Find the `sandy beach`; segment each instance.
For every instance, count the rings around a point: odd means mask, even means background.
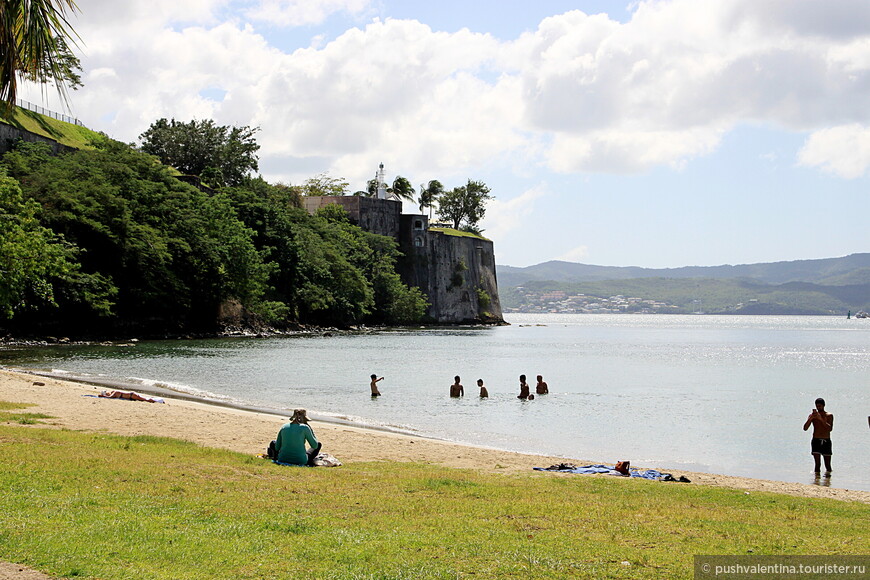
[[[167,398],[165,404],[100,398],[95,397],[104,387],[76,383],[0,369],[0,401],[33,404],[26,412],[44,413],[53,417],[32,428],[55,428],[126,435],[150,435],[176,438],[211,447],[227,449],[252,455],[263,452],[287,417],[209,404],[204,402]],[[528,473],[530,477],[581,477],[574,475],[536,472],[531,469],[568,461],[577,465],[595,463],[611,464],[616,460],[632,458],[568,458],[521,454],[322,422],[312,422],[312,426],[324,446],[323,450],[333,455],[345,464],[370,461],[406,461],[499,473]],[[691,485],[714,485],[754,492],[767,491],[808,497],[825,498],[870,503],[870,492],[712,474],[667,470],[675,476],[684,475],[692,481]],[[636,467],[658,469],[656,465],[636,465]],[[686,485],[672,482],[661,485]]]

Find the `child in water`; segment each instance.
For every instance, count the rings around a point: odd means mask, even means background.
[[[383,380],[385,378],[383,377],[378,378],[376,374],[371,374],[371,381],[370,385],[371,389],[371,397],[377,397],[381,395],[378,389],[377,384],[378,382]]]

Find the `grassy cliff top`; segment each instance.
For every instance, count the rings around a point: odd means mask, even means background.
[[[93,148],[93,142],[107,139],[104,135],[81,126],[62,121],[16,106],[10,114],[4,114],[0,109],[0,123],[10,125],[45,137],[56,141],[63,145],[79,149],[88,149]]]
[[[445,227],[430,227],[429,231],[442,233],[446,235],[461,237],[469,237],[483,240],[490,241],[489,239],[477,234],[470,232],[458,230],[453,228]]]

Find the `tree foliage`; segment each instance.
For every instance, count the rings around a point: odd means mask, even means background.
[[[321,173],[305,181],[302,187],[303,195],[308,196],[345,196],[349,191],[349,184],[346,180],[329,176],[327,173]]]
[[[76,90],[83,86],[80,74],[82,72],[80,60],[72,51],[63,37],[57,37],[55,40],[57,49],[53,63],[43,62],[38,70],[27,71],[23,72],[23,77],[32,82],[44,84],[50,82],[59,83],[63,86]]]
[[[421,213],[424,213],[427,208],[430,210],[430,217],[432,210],[444,192],[444,187],[440,181],[436,180],[430,180],[425,186],[421,184],[420,189],[420,195],[418,201]]]
[[[103,314],[103,328],[131,325],[138,328],[207,329],[214,326],[218,304],[231,297],[248,304],[256,303],[263,292],[268,271],[252,241],[253,233],[238,220],[228,198],[221,194],[210,196],[174,178],[166,167],[120,143],[111,142],[102,150],[82,151],[51,158],[42,144],[25,145],[4,157],[10,175],[18,179],[26,196],[42,205],[42,224],[78,248],[76,275],[57,277],[54,281],[56,298],[62,313],[50,317],[38,307],[29,317],[44,325],[74,326],[77,322],[93,328],[94,314]]]
[[[402,199],[413,201],[415,190],[407,178],[397,175],[392,184],[385,184],[385,193],[392,194],[401,200]],[[376,197],[378,192],[378,182],[377,177],[366,181],[366,190],[357,192],[353,195],[371,197]]]
[[[469,179],[465,186],[457,187],[452,190],[441,195],[438,202],[439,207],[438,212],[440,218],[451,221],[455,229],[465,228],[478,233],[477,225],[484,216],[486,209],[486,203],[491,199],[490,190],[482,181],[476,181]]]
[[[204,191],[177,179],[170,167],[155,162],[154,157],[117,142],[107,141],[100,148],[53,157],[47,145],[23,143],[1,159],[10,177],[0,181],[2,196],[0,215],[8,226],[0,231],[0,268],[19,267],[15,274],[2,278],[0,312],[7,312],[2,326],[8,330],[101,335],[116,333],[172,334],[215,330],[219,308],[229,302],[241,304],[243,311],[276,325],[301,323],[338,326],[411,323],[421,319],[428,304],[423,293],[402,283],[395,266],[400,254],[395,239],[369,233],[350,223],[346,211],[338,205],[327,206],[311,217],[300,206],[304,186],[270,185],[261,178],[247,178],[233,186]],[[330,179],[323,183],[341,186],[343,181]]]
[[[414,201],[415,190],[408,179],[398,175],[394,180],[390,191],[401,200],[402,199]]]
[[[31,200],[25,201],[17,181],[6,176],[4,171],[0,169],[0,318],[10,318],[30,301],[55,305],[54,290],[51,279],[71,275],[75,269],[72,250],[62,239],[49,229],[40,225],[37,218],[40,208],[39,204]]]
[[[180,172],[201,177],[204,183],[212,187],[234,186],[240,184],[259,168],[257,153],[260,147],[253,137],[260,128],[220,126],[215,124],[213,120],[191,121],[187,123],[162,118],[155,122],[140,136],[141,150],[157,157],[162,163],[174,167]]]
[[[16,100],[19,75],[40,82],[54,81],[61,95],[65,96],[64,88],[70,79],[70,72],[74,75],[79,61],[70,55],[66,41],[74,34],[67,20],[67,14],[77,10],[74,0],[4,0],[0,5],[0,98],[8,108]]]

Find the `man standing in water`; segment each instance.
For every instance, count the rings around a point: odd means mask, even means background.
[[[825,411],[825,402],[823,398],[817,398],[815,401],[815,408],[808,417],[803,427],[804,431],[808,430],[811,425],[813,426],[813,433],[811,443],[811,452],[813,456],[815,464],[814,470],[817,475],[820,471],[821,458],[824,457],[826,472],[831,473],[831,464],[832,446],[830,436],[833,426],[834,419],[833,415]]]
[[[530,392],[529,391],[529,387],[526,381],[526,375],[522,374],[519,378],[520,384],[520,393],[517,398],[523,400],[529,399]]]
[[[454,384],[451,385],[450,390],[450,397],[455,398],[464,396],[464,390],[463,385],[460,384],[460,376],[454,376]]]
[[[536,394],[548,394],[548,387],[547,383],[543,380],[542,375],[537,375]]]
[[[378,378],[376,374],[371,374],[371,381],[370,385],[371,389],[371,396],[376,397],[381,395],[378,388],[377,383],[383,380],[385,378],[383,377]]]

